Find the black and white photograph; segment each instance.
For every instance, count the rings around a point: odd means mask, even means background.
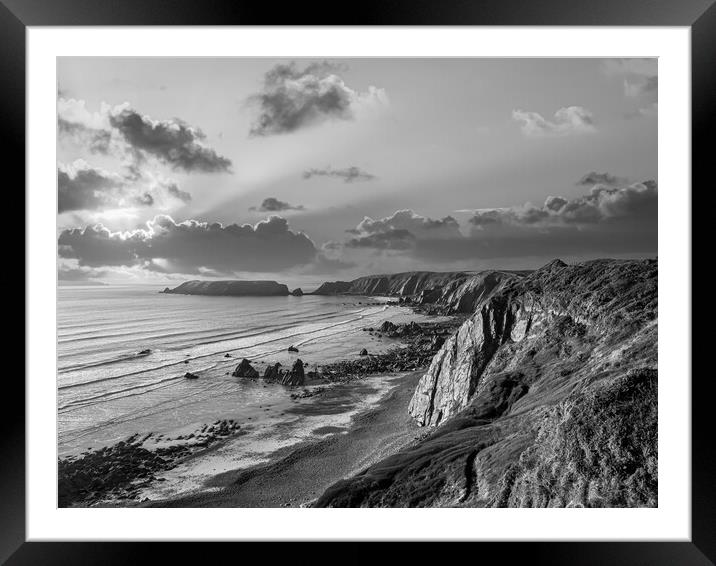
[[[62,507],[284,507],[653,508],[659,505],[658,402],[658,62],[656,58],[485,58],[57,57],[57,506]]]

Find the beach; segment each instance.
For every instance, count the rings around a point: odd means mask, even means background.
[[[184,496],[147,502],[142,505],[161,507],[296,507],[307,506],[336,481],[351,476],[413,441],[420,435],[421,429],[409,418],[407,406],[422,372],[413,372],[390,377],[390,388],[377,405],[356,415],[345,430],[335,430],[331,427],[325,427],[326,438],[308,440],[294,446],[277,451],[269,462],[238,470],[218,474],[207,481],[203,490]],[[323,409],[310,406],[305,411],[315,413]]]

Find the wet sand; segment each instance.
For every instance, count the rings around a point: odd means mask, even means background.
[[[311,440],[277,451],[268,463],[259,464],[250,468],[222,473],[208,480],[203,491],[170,499],[147,502],[146,506],[161,507],[298,507],[307,505],[321,495],[325,489],[337,481],[355,474],[388,455],[395,452],[419,436],[421,429],[408,417],[407,408],[412,394],[423,372],[419,371],[394,378],[395,385],[376,406],[355,416],[348,430],[337,433],[334,426],[313,432],[329,435],[324,439]],[[305,411],[317,410],[308,404]]]

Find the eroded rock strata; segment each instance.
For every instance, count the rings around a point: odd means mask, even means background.
[[[358,474],[331,487],[317,500],[316,506],[588,506],[592,507],[657,506],[657,260],[630,261],[600,260],[569,266],[557,260],[528,275],[509,277],[480,299],[473,314],[439,349],[413,395],[408,412],[427,430],[423,439]]]
[[[472,313],[477,305],[496,291],[505,283],[521,277],[525,274],[521,272],[486,271],[478,273],[460,272],[437,273],[433,272],[410,272],[387,275],[378,275],[361,277],[350,282],[326,282],[311,294],[320,295],[329,295],[344,294],[349,295],[398,297],[407,304],[422,305],[435,305],[443,307],[444,313]]]

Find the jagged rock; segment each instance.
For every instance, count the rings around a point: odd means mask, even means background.
[[[301,288],[297,288],[293,290],[292,290],[290,294],[293,296],[303,296],[304,293],[303,292]]]
[[[189,372],[187,372],[184,377],[188,379],[198,379],[199,377],[199,376],[193,373]]]
[[[419,324],[412,320],[410,323],[403,326],[399,331],[401,335],[405,336],[409,335],[418,334],[422,332],[422,328]]]
[[[284,372],[281,377],[280,381],[282,385],[292,386],[303,385],[305,381],[305,378],[303,362],[299,359],[297,359],[294,364],[290,372]]]
[[[384,321],[382,325],[380,326],[379,330],[386,333],[390,332],[394,332],[399,328],[395,324],[390,321]]]
[[[275,364],[267,366],[263,377],[265,380],[276,381],[280,380],[281,376],[281,364],[277,362]]]
[[[233,356],[229,353],[227,353],[223,356],[227,358],[231,357]]]
[[[368,354],[368,353],[367,349],[363,348],[360,352],[359,355],[362,356],[367,356]]]
[[[291,345],[288,349],[289,352],[293,352],[295,353],[299,352],[298,348],[294,347],[296,346]]]
[[[241,377],[250,378],[254,379],[259,377],[259,372],[253,367],[248,359],[244,358],[240,363],[235,369],[232,374],[232,376],[237,377]]]

